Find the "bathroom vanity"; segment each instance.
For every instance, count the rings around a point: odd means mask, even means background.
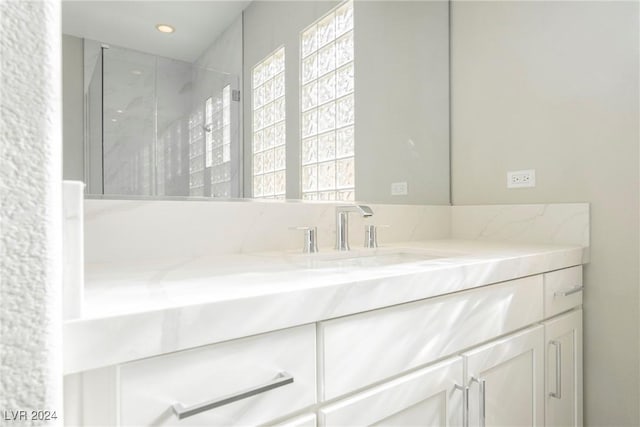
[[[95,281],[93,291],[86,294],[85,317],[65,323],[65,405],[67,425],[272,425],[307,426],[400,425],[462,426],[509,425],[582,425],[582,266],[585,248],[579,246],[501,243],[449,239],[391,244],[376,250],[358,250],[342,254],[255,253],[205,257],[169,266],[148,264],[127,267],[116,272],[104,265],[87,272],[88,280]]]

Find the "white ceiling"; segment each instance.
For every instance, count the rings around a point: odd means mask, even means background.
[[[185,61],[194,62],[213,41],[232,23],[237,19],[250,1],[238,0],[217,1],[217,0],[185,1],[146,0],[130,1],[62,0],[62,32],[71,35]],[[171,34],[163,34],[156,30],[155,25],[160,23],[169,24],[175,27],[176,31]]]

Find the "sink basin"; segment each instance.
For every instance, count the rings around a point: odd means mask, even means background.
[[[445,257],[445,255],[434,254],[426,251],[403,249],[396,249],[394,250],[354,251],[324,254],[319,254],[309,255],[305,257],[303,263],[306,268],[320,269],[327,268],[353,268],[380,267],[413,263],[423,262]]]

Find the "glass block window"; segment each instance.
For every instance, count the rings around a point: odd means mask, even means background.
[[[206,147],[206,167],[210,168],[211,190],[211,196],[226,198],[230,197],[230,187],[231,175],[230,170],[231,158],[231,90],[230,85],[226,85],[217,96],[208,98],[205,103],[206,131],[205,143]]]
[[[189,195],[194,196],[204,196],[204,171],[205,165],[204,140],[204,116],[201,109],[192,113],[189,118]]]
[[[355,199],[354,106],[354,69],[353,0],[340,5],[320,19],[301,33],[301,137],[302,141],[301,154],[301,178],[303,200],[346,200],[351,201]]]
[[[286,194],[286,133],[285,110],[285,51],[283,47],[275,51],[254,67],[252,74],[252,109],[253,113],[252,128],[252,154],[253,198],[285,199]]]

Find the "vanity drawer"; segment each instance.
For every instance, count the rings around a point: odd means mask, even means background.
[[[315,325],[307,325],[299,327],[208,346],[120,365],[119,372],[120,425],[205,425],[209,426],[250,425],[262,424],[312,405],[316,402],[315,360]],[[189,409],[198,405],[227,398],[272,383],[274,379],[284,384],[245,398],[195,414],[179,420],[172,408],[173,404],[180,403]],[[286,375],[278,377],[281,372],[293,377],[292,383]]]
[[[543,316],[543,289],[542,276],[538,275],[503,283],[341,318],[320,323],[319,334],[321,377],[321,399],[327,400],[452,354],[500,335],[505,334],[541,320]],[[363,360],[376,360],[372,363],[362,363]]]
[[[583,283],[582,266],[567,268],[568,269],[559,270],[544,274],[545,310],[545,317],[550,317],[582,304],[583,289]]]

